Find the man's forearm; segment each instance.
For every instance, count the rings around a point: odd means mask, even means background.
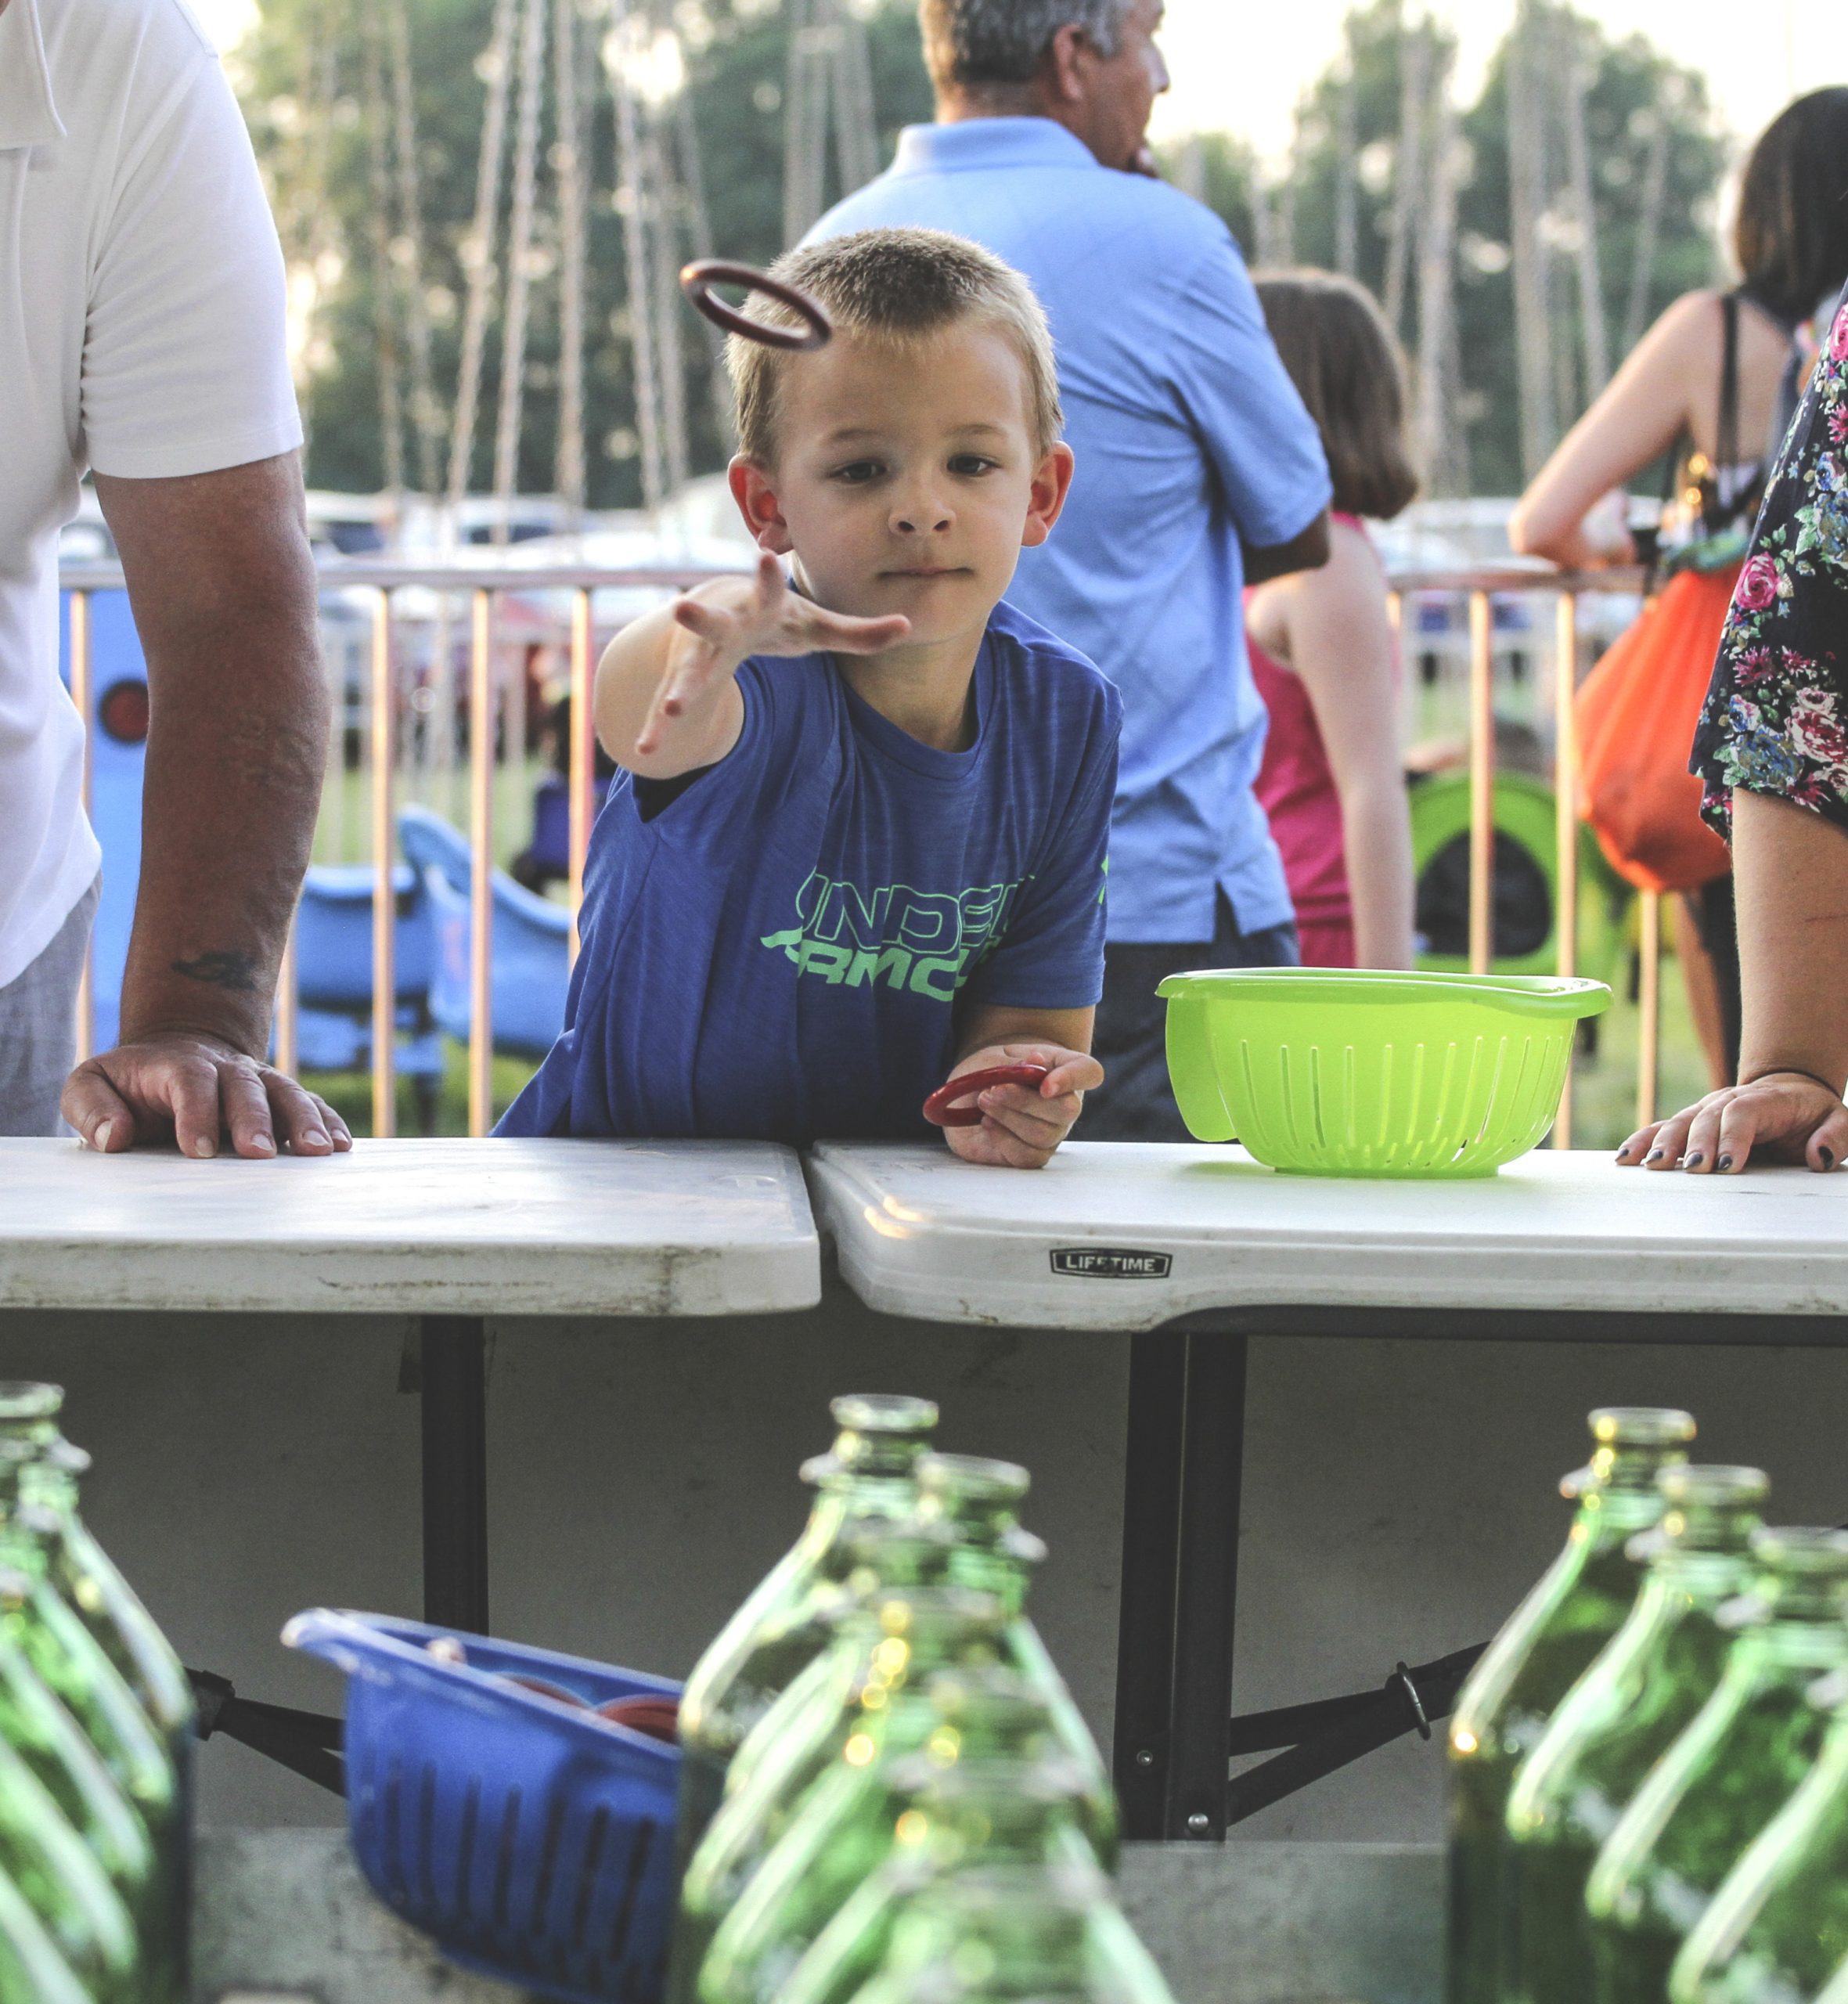
[[[118,542],[149,675],[151,726],[146,763],[141,880],[123,993],[121,1037],[124,1043],[159,1031],[185,1030],[220,1038],[255,1056],[266,1046],[278,964],[308,852],[326,766],[329,707],[318,642],[315,571],[301,516],[299,478],[291,458],[186,481],[97,482]]]
[[[183,662],[149,661],[153,702],[144,795],[142,873],[123,992],[121,1038],[126,1042],[154,1029],[187,1028],[218,1036],[256,1056],[266,1048],[278,966],[309,852],[325,769],[328,716],[324,683],[312,625],[312,592],[307,633],[300,618],[236,623],[201,636]]]
[[[1324,511],[1288,543],[1263,546],[1244,544],[1242,553],[1245,584],[1251,586],[1281,577],[1320,568],[1328,562],[1331,550],[1329,517]]]

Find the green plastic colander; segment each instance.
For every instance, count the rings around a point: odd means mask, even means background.
[[[1168,1002],[1166,1045],[1171,1081],[1187,1127],[1201,1141],[1239,1141],[1255,1159],[1281,1171],[1359,1177],[1485,1176],[1533,1148],[1549,1129],[1561,1103],[1577,1022],[1602,1013],[1612,999],[1606,985],[1589,979],[1282,968],[1200,971],[1169,977],[1158,991]]]

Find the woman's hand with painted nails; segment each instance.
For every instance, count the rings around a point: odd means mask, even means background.
[[[1834,1170],[1848,1155],[1848,1105],[1821,1083],[1800,1072],[1770,1072],[1746,1083],[1709,1094],[1698,1104],[1634,1133],[1616,1153],[1619,1165],[1658,1170],[1683,1168],[1694,1173],[1737,1173],[1744,1170],[1755,1153],[1773,1162],[1805,1162],[1818,1173]]]

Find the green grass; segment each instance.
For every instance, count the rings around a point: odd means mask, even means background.
[[[373,1134],[369,1076],[361,1072],[302,1072],[303,1082],[327,1101],[356,1136],[369,1137]],[[436,1118],[431,1131],[441,1136],[466,1136],[469,1132],[467,1047],[446,1037],[442,1040],[446,1067],[436,1103]],[[528,1060],[497,1056],[494,1062],[492,1087],[495,1118],[505,1112],[536,1068]],[[417,1096],[413,1083],[400,1076],[397,1080],[397,1131],[402,1136],[414,1136],[423,1131]]]

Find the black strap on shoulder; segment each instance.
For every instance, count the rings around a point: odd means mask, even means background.
[[[1400,1660],[1380,1687],[1365,1692],[1234,1717],[1230,1723],[1230,1750],[1234,1757],[1279,1748],[1288,1750],[1230,1779],[1227,1786],[1227,1824],[1245,1820],[1272,1804],[1412,1731],[1429,1741],[1434,1722],[1447,1716],[1467,1676],[1487,1645],[1476,1645],[1413,1668]]]
[[[187,1670],[198,1713],[197,1735],[201,1743],[222,1733],[338,1796],[344,1797],[344,1724],[340,1719],[240,1698],[231,1680],[211,1672]]]
[[[1740,303],[1737,292],[1727,292],[1722,298],[1724,332],[1716,462],[1711,470],[1706,512],[1708,533],[1717,534],[1724,527],[1722,481],[1739,463],[1738,433],[1738,362]]]

